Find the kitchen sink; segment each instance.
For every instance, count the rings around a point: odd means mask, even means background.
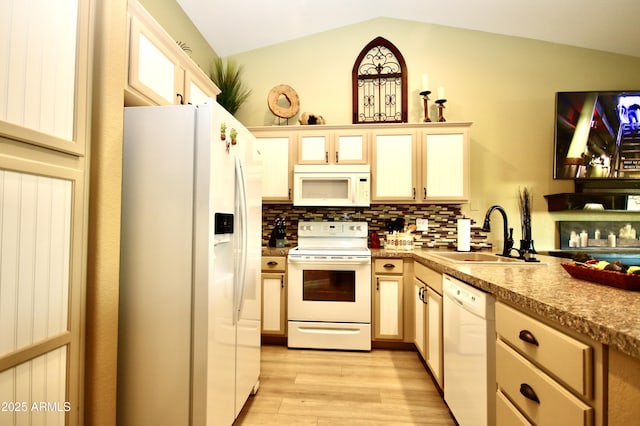
[[[472,252],[428,252],[429,255],[440,258],[447,261],[455,263],[469,263],[492,264],[500,264],[504,265],[509,264],[521,264],[528,263],[521,259],[505,257],[490,253]]]

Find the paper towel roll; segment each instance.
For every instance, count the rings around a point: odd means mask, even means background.
[[[457,251],[470,251],[470,245],[471,235],[470,237],[471,219],[458,219],[457,224]]]

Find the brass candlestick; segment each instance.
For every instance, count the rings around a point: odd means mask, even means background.
[[[446,120],[444,116],[443,111],[445,109],[444,102],[445,104],[447,100],[445,99],[439,99],[435,101],[438,105],[438,121],[441,122],[446,122]]]
[[[428,107],[429,96],[427,95],[431,94],[431,91],[428,90],[420,92],[420,95],[423,96],[424,110],[424,122],[431,122],[431,119],[429,118]]]

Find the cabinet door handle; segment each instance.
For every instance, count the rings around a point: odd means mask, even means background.
[[[420,287],[418,295],[419,299],[424,302],[424,287]]]
[[[379,278],[376,278],[376,290],[379,291]]]
[[[422,295],[422,299],[424,305],[428,304],[428,298],[426,297],[427,287],[423,287],[422,290],[423,288]]]
[[[184,105],[184,98],[182,94],[178,93],[177,92],[176,96],[179,97],[180,101],[180,105]]]
[[[268,261],[267,264],[269,266],[274,266],[278,265],[278,262],[274,261]]]
[[[388,264],[384,264],[383,267],[386,269],[391,269],[395,268],[395,265],[390,263],[386,263]]]
[[[291,200],[291,188],[289,188],[288,191],[288,200]]]
[[[526,398],[539,404],[540,404],[540,401],[535,392],[533,388],[529,385],[523,382],[520,386],[520,393]]]
[[[427,196],[427,191],[425,186],[423,189],[423,200],[426,200]]]
[[[281,288],[285,289],[284,288],[284,276],[281,276]]]
[[[339,163],[339,153],[337,150],[335,153],[335,162],[338,163]]]
[[[325,154],[325,162],[327,163],[329,162],[328,155],[328,151],[326,151]]]
[[[537,346],[539,346],[539,343],[533,334],[533,333],[528,330],[521,330],[519,333],[519,338],[523,341],[530,344]]]
[[[415,201],[416,197],[416,189],[415,187],[412,189],[413,193],[413,198]]]

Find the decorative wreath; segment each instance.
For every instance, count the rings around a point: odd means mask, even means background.
[[[268,106],[272,113],[277,116],[283,118],[290,118],[297,114],[300,108],[300,104],[298,95],[294,89],[288,85],[281,84],[272,88],[268,96]],[[287,100],[289,104],[289,107],[283,107],[277,104],[280,96],[284,96]]]

